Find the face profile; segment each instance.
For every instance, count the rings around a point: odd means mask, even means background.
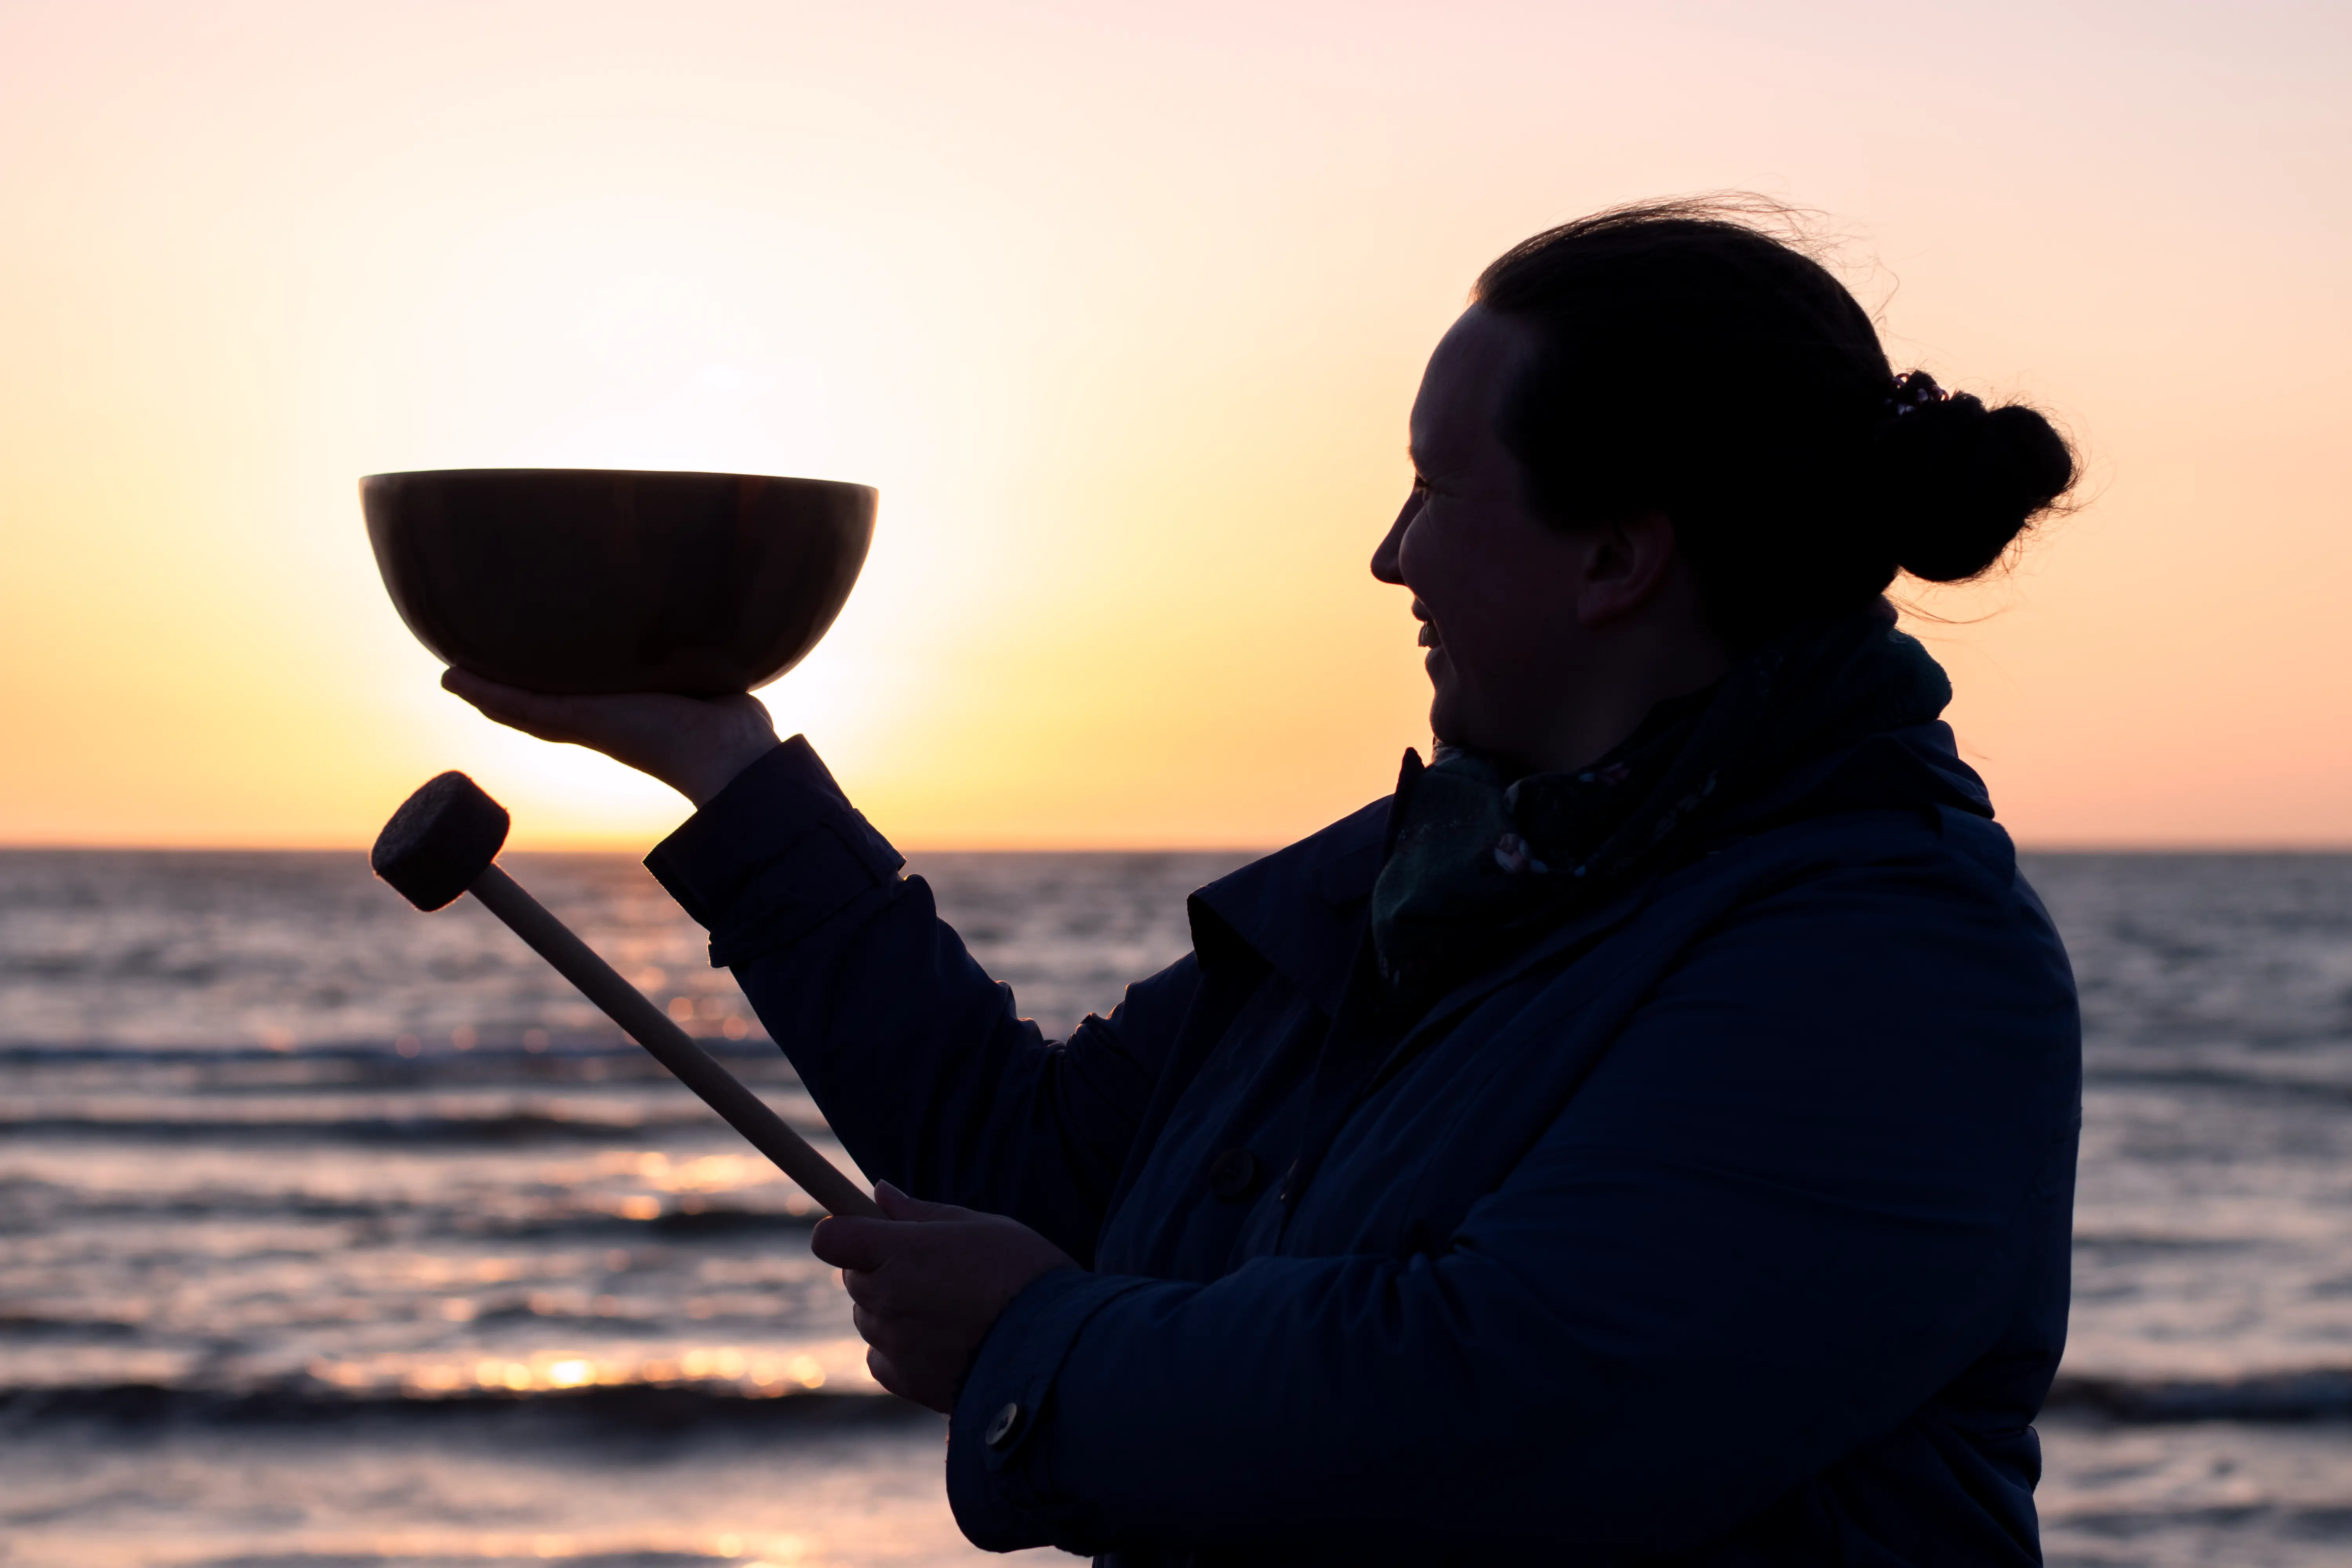
[[[1628,706],[1645,707],[1715,679],[1727,656],[1708,630],[1666,519],[1648,510],[1584,529],[1564,529],[1537,514],[1524,466],[1504,439],[1507,402],[1533,369],[1543,344],[1530,324],[1474,304],[1451,328],[1432,355],[1410,416],[1413,488],[1371,561],[1376,579],[1409,588],[1433,692],[1429,728],[1438,745],[1473,747],[1534,766],[1577,766],[1614,742]],[[1620,678],[1628,657],[1644,660],[1654,679],[1625,689]],[[1678,642],[1678,655],[1659,647],[1632,654],[1631,643]]]
[[[1559,634],[1572,624],[1564,592],[1576,546],[1530,513],[1517,460],[1503,445],[1499,432],[1502,396],[1537,349],[1533,335],[1523,326],[1473,306],[1449,331],[1433,354],[1412,410],[1409,450],[1414,471],[1412,491],[1373,559],[1374,576],[1409,589],[1433,691],[1430,728],[1440,742],[1505,748],[1529,725],[1517,710],[1568,656]]]

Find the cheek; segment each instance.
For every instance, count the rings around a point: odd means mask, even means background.
[[[1458,531],[1424,512],[1406,529],[1399,547],[1398,566],[1404,584],[1433,614],[1444,615],[1445,605],[1465,597],[1462,579],[1464,563]]]
[[[1417,522],[1402,542],[1399,558],[1401,575],[1433,617],[1456,664],[1489,654],[1507,662],[1534,655],[1551,618],[1549,576],[1552,563],[1532,558],[1533,552],[1511,548],[1515,541],[1486,529],[1473,542],[1455,520]]]

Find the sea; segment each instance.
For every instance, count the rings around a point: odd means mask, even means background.
[[[882,1394],[866,1375],[835,1276],[809,1256],[806,1201],[471,900],[426,916],[373,880],[359,854],[0,851],[0,1563],[9,1568],[432,1568],[548,1561],[598,1568],[971,1563],[941,1496],[942,1422]],[[2084,996],[2087,1068],[2071,1345],[2042,1429],[2045,1551],[2056,1564],[2352,1564],[2352,856],[2039,855],[2027,867],[2068,941]],[[1056,1034],[1185,950],[1184,894],[1246,858],[1206,853],[919,856],[948,918],[1029,1014]],[[808,1135],[845,1162],[791,1072],[692,925],[630,858],[513,854],[508,868]]]

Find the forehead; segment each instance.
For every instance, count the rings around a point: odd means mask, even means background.
[[[1474,304],[1445,333],[1431,356],[1409,422],[1413,456],[1423,464],[1473,461],[1489,448],[1501,450],[1495,426],[1502,398],[1538,344],[1537,333],[1528,324]]]

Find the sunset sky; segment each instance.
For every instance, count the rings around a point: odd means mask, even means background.
[[[877,826],[908,847],[1264,846],[1297,837],[1386,790],[1403,746],[1425,742],[1425,689],[1403,597],[1364,569],[1404,489],[1403,423],[1423,361],[1492,255],[1549,223],[1637,196],[1744,187],[1814,208],[1900,365],[2049,408],[2089,456],[2087,499],[2002,583],[1919,599],[1960,695],[1949,717],[2027,845],[2352,845],[2352,8],[2339,4],[126,4],[0,2],[0,843],[356,846],[429,773],[463,766],[514,809],[520,842],[644,847],[686,815],[682,801],[600,759],[499,732],[450,698],[383,596],[362,531],[354,480],[369,471],[472,465],[688,468],[854,479],[883,492],[875,550],[851,604],[817,654],[764,695],[785,730],[804,729]]]

